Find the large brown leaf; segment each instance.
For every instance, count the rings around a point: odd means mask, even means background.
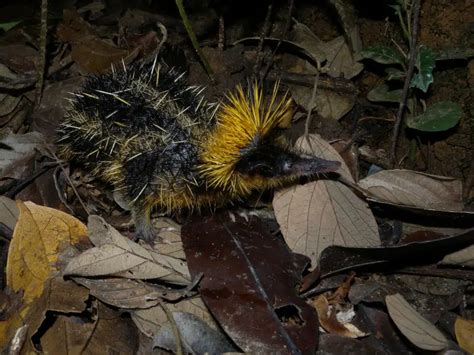
[[[258,218],[253,217],[247,222],[243,217],[224,214],[219,214],[212,217],[194,219],[182,229],[183,244],[191,274],[195,278],[200,272],[204,274],[200,287],[201,296],[219,323],[235,342],[246,352],[286,352],[290,353],[313,352],[317,346],[318,324],[314,310],[299,297],[296,290],[303,264],[301,257],[289,251],[283,240],[271,234]]]

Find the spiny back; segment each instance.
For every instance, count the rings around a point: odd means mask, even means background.
[[[158,64],[154,63],[150,65],[134,66],[107,74],[88,78],[82,88],[81,92],[75,93],[72,104],[60,129],[60,147],[63,157],[77,159],[90,168],[97,175],[113,183],[117,189],[125,189],[130,200],[138,199],[140,195],[163,189],[180,189],[184,181],[196,181],[197,175],[195,170],[199,157],[198,142],[204,132],[208,132],[214,124],[214,115],[218,108],[218,104],[209,104],[202,95],[203,88],[186,85],[183,74],[173,69],[163,68]]]

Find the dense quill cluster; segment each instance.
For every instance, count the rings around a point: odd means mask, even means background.
[[[139,236],[150,241],[154,236],[149,222],[151,209],[156,206],[166,213],[184,208],[198,208],[204,205],[217,205],[233,199],[244,197],[254,190],[278,186],[299,176],[316,172],[333,171],[339,164],[315,158],[309,159],[300,158],[275,139],[275,130],[290,109],[291,100],[286,96],[278,102],[276,86],[268,104],[264,104],[262,91],[255,85],[246,92],[240,87],[222,104],[207,102],[202,93],[205,88],[186,85],[183,74],[155,62],[149,65],[134,66],[100,76],[88,78],[83,86],[82,91],[73,95],[72,106],[59,130],[59,145],[62,158],[81,161],[96,175],[109,182],[126,197],[131,207]]]

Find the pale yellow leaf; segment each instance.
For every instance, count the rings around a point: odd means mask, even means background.
[[[359,181],[359,186],[368,191],[369,195],[379,200],[395,204],[431,209],[450,211],[460,211],[463,209],[462,194],[462,185],[460,181],[453,178],[426,174],[414,171],[399,169],[393,170],[384,170],[369,176]]]
[[[401,332],[403,334],[415,345],[420,348],[425,350],[438,351],[446,348],[449,342],[442,332],[435,326],[422,316],[406,301],[402,295],[398,294],[389,295],[385,298],[388,311],[391,318]]]
[[[281,228],[281,232],[292,251],[303,254],[311,258],[313,265],[317,265],[317,261],[322,250],[327,247],[333,245],[352,246],[357,247],[376,246],[380,244],[377,225],[367,203],[354,194],[352,190],[339,182],[330,180],[318,180],[303,185],[299,185],[276,192],[273,202],[276,218]],[[304,151],[329,160],[341,160],[337,152],[326,142],[316,135],[310,135],[311,151],[303,138],[298,139],[297,146]],[[352,177],[346,165],[342,161],[342,165],[339,171],[347,180],[352,181]]]

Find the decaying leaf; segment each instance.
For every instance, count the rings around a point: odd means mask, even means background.
[[[442,332],[425,318],[418,313],[400,294],[395,294],[393,295],[386,296],[386,303],[388,310],[390,316],[401,332],[416,346],[424,350],[439,351],[446,348],[449,342]]]
[[[378,233],[377,224],[367,204],[353,193],[348,187],[335,181],[327,180],[317,180],[303,185],[299,185],[276,192],[273,202],[276,218],[287,243],[293,251],[310,257],[313,265],[317,265],[317,261],[322,250],[331,245],[358,246],[375,246],[380,243]],[[336,151],[316,134],[309,137],[311,149],[303,137],[298,140],[296,146],[304,151],[329,160],[342,160]],[[354,181],[347,167],[342,161],[342,167],[338,172],[350,181]]]
[[[230,352],[235,352],[238,350],[229,340],[225,335],[217,330],[210,327],[201,319],[190,313],[182,312],[172,312],[175,324],[178,329],[183,347],[184,353],[201,354],[207,353],[214,354],[218,354]],[[168,320],[162,327],[159,333],[153,337],[153,347],[159,347],[176,353],[177,349],[176,345],[178,340],[175,338],[172,326]]]
[[[474,320],[470,320],[459,317],[455,320],[454,329],[457,342],[462,349],[471,354],[474,353]]]
[[[123,316],[119,311],[109,308],[105,305],[98,303],[94,312],[97,314],[90,318],[73,315],[74,316],[59,314],[53,319],[53,323],[41,338],[41,348],[44,353],[59,354],[82,353],[97,354],[104,353],[104,349],[111,353],[135,353],[138,345],[137,331],[130,319]]]
[[[199,286],[201,296],[212,313],[226,332],[244,352],[278,352],[284,349],[289,352],[310,352],[315,350],[317,339],[317,321],[314,310],[301,298],[297,295],[295,287],[299,282],[306,259],[291,253],[281,239],[271,234],[268,229],[258,218],[253,216],[247,220],[240,216],[223,213],[208,217],[195,217],[182,230],[183,244],[191,274],[196,275],[201,273],[204,275]]]
[[[66,245],[75,245],[87,239],[87,231],[85,226],[77,219],[60,211],[37,205],[31,202],[24,202],[18,201],[17,206],[20,212],[9,248],[6,271],[7,285],[13,292],[22,292],[22,306],[18,313],[10,319],[0,322],[0,334],[8,334],[26,317],[33,302],[42,295],[47,280],[58,270],[55,264],[57,260],[59,251]],[[9,337],[7,335],[2,341],[8,341]]]
[[[474,245],[471,245],[463,249],[447,255],[440,262],[440,264],[455,265],[459,265],[465,267],[474,267]]]
[[[0,168],[0,178],[10,178],[17,179],[23,176],[28,165],[24,163],[33,158],[36,154],[35,149],[38,149],[42,145],[44,140],[42,135],[36,131],[24,134],[11,134],[0,140],[1,143],[12,149],[1,149]]]
[[[77,12],[70,10],[65,10],[62,23],[58,26],[57,35],[60,40],[71,44],[71,56],[76,63],[91,73],[100,73],[110,69],[111,64],[122,61],[127,64],[138,54],[138,51],[130,51],[116,47],[116,46],[100,38],[93,27],[83,19]]]
[[[335,310],[329,306],[328,300],[325,296],[321,295],[316,298],[312,303],[317,311],[320,324],[328,333],[335,334],[351,338],[357,338],[367,336],[368,334],[361,331],[355,326],[351,323],[347,323],[343,324],[337,318]]]
[[[145,309],[138,309],[131,312],[132,319],[135,323],[142,333],[150,337],[154,337],[154,335],[158,334],[163,325],[168,321],[168,317],[161,304],[153,307]],[[219,326],[215,323],[214,319],[200,297],[195,297],[191,298],[183,299],[178,302],[165,304],[170,312],[182,312],[191,313],[206,323],[208,327],[215,329],[219,329]]]
[[[0,196],[0,222],[9,228],[13,231],[17,222],[19,214],[19,211],[14,200],[12,200],[4,196]]]
[[[153,250],[140,245],[123,236],[114,228],[103,221],[103,219],[97,216],[91,216],[89,220],[90,229],[91,229],[90,239],[97,246],[86,251],[80,255],[72,259],[64,270],[64,275],[89,276],[100,276],[111,275],[125,277],[133,279],[160,279],[167,282],[178,284],[188,284],[190,280],[189,272],[184,261],[176,258],[161,254]]]
[[[110,305],[124,309],[134,309],[149,308],[155,306],[164,298],[172,300],[176,300],[186,292],[186,290],[182,291],[171,290],[164,287],[160,287],[145,283],[138,280],[133,280],[117,278],[91,279],[74,277],[74,281],[88,288],[93,296]]]
[[[448,211],[461,211],[463,207],[462,198],[462,185],[460,181],[453,178],[427,174],[414,171],[399,169],[381,171],[369,176],[359,181],[359,186],[366,190],[373,198],[391,203],[429,209],[434,209]]]

